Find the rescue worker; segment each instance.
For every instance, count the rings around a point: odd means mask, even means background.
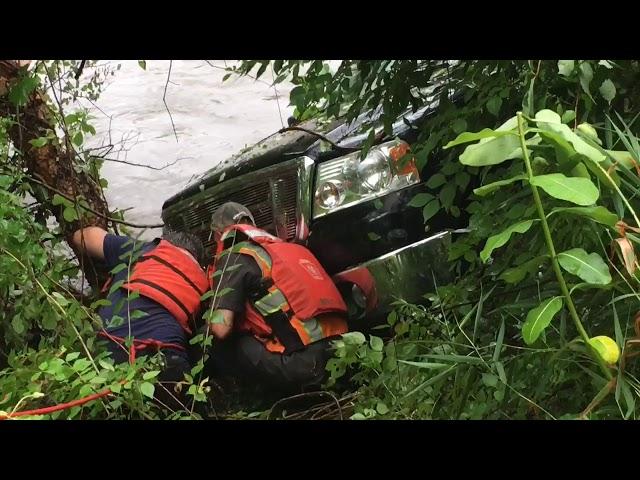
[[[191,368],[187,352],[188,338],[195,327],[194,320],[200,308],[200,298],[208,289],[208,281],[205,273],[199,263],[203,256],[203,244],[197,237],[186,233],[170,232],[150,242],[137,241],[129,237],[110,234],[100,227],[88,227],[75,231],[72,240],[77,249],[85,251],[89,256],[104,261],[109,269],[116,268],[113,276],[102,291],[122,281],[122,285],[108,294],[109,305],[102,306],[98,312],[103,321],[104,327],[98,334],[106,340],[107,347],[116,362],[134,361],[137,352],[147,355],[162,351],[164,368],[158,377],[160,384],[155,387],[156,399],[175,410],[182,407],[183,399],[174,391],[175,383],[182,381]],[[135,339],[131,348],[124,347],[125,339],[128,335]],[[129,299],[132,292],[138,292],[140,297]],[[129,315],[136,310],[144,314]],[[116,267],[123,264],[127,267]]]
[[[213,291],[218,293],[211,302],[208,328],[219,341],[215,343],[208,364],[209,374],[213,376],[229,375],[237,376],[281,392],[292,392],[319,386],[326,377],[325,365],[331,356],[331,340],[348,331],[346,319],[346,306],[335,285],[311,252],[301,245],[286,242],[256,227],[251,211],[239,203],[229,202],[219,207],[212,217],[212,227],[216,242],[216,254],[208,273]]]

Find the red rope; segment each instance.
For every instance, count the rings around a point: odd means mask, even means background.
[[[17,417],[29,415],[44,415],[81,405],[106,396],[113,393],[110,388],[106,390],[69,402],[37,409],[15,412],[4,415],[0,415],[0,420],[4,420]],[[130,348],[129,355],[129,360],[132,365],[135,360],[135,354],[137,350],[142,350],[151,346],[157,349],[166,348],[172,348],[184,351],[184,347],[178,344],[166,343],[151,339],[144,340],[134,340]],[[124,339],[113,336],[104,330],[98,334],[108,338],[112,341],[119,343],[124,343]],[[124,379],[120,384],[125,383]]]
[[[10,413],[5,416],[0,416],[0,420],[5,420],[11,418],[29,415],[44,415],[81,405],[108,395],[112,393],[111,389],[106,389],[104,391],[81,398],[70,402],[59,404],[53,406],[30,410],[21,411]]]

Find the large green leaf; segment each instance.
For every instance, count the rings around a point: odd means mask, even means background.
[[[573,145],[577,153],[584,155],[590,160],[597,162],[602,162],[607,157],[597,149],[589,144],[575,133],[566,125],[555,121],[555,117],[546,112],[550,112],[556,115],[555,112],[542,110],[536,114],[536,120],[537,124],[540,129],[556,133]]]
[[[560,135],[554,132],[546,131],[537,132],[543,140],[548,144],[551,144],[554,148],[557,160],[561,170],[565,172],[571,171],[583,158],[583,156],[577,153],[572,145]]]
[[[524,175],[520,175],[504,180],[497,181],[474,189],[474,193],[479,196],[485,196],[497,190],[501,187],[515,182],[521,180],[525,180],[527,177]]]
[[[506,244],[513,233],[524,233],[529,230],[535,220],[526,220],[513,225],[498,234],[489,237],[483,249],[480,253],[480,258],[485,263],[493,251],[493,250]]]
[[[569,76],[574,71],[575,67],[575,61],[573,60],[559,60],[558,63],[558,73],[559,73],[564,76]]]
[[[610,104],[615,97],[616,93],[616,87],[610,79],[604,80],[599,89],[600,92],[603,98]]]
[[[553,111],[548,109],[543,109],[535,114],[535,119],[538,123],[543,121],[549,123],[561,124],[562,123],[560,115]]]
[[[560,266],[566,271],[579,277],[585,282],[592,284],[605,285],[611,282],[611,276],[607,266],[600,256],[596,253],[587,254],[585,250],[581,248],[574,248],[561,253],[557,256]]]
[[[460,134],[453,140],[446,144],[443,148],[446,149],[462,144],[471,142],[487,138],[498,137],[509,135],[517,135],[512,131],[497,131],[490,129],[486,128],[478,132],[464,132]]]
[[[555,198],[567,201],[584,206],[589,206],[596,202],[599,196],[599,192],[597,188],[590,179],[579,177],[567,177],[560,173],[554,173],[552,174],[540,175],[532,177],[530,181],[532,185],[542,188],[548,194]]]
[[[618,217],[603,206],[594,206],[592,207],[574,207],[554,208],[549,215],[556,213],[562,213],[574,215],[578,215],[590,218],[598,223],[612,227],[614,227],[618,221]]]
[[[506,160],[520,149],[519,138],[513,134],[506,136],[502,136],[490,139],[489,141],[468,146],[460,156],[459,159],[462,164],[472,166],[482,166],[499,164]]]
[[[563,305],[562,297],[554,297],[546,300],[537,307],[531,310],[527,315],[526,320],[522,328],[523,340],[529,345],[533,344],[544,330],[550,323],[555,315],[559,312]]]

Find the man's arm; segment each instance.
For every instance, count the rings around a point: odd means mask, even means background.
[[[72,240],[73,244],[79,251],[87,253],[91,257],[103,260],[105,259],[104,248],[103,250],[104,239],[108,232],[100,227],[91,226],[75,231]]]
[[[224,272],[217,280],[217,290],[227,290],[224,294],[212,300],[210,307],[215,313],[209,322],[210,328],[214,335],[219,339],[224,339],[232,332],[236,314],[242,316],[245,310],[245,305],[247,298],[247,292],[252,290],[253,284],[261,280],[261,273],[256,261],[247,256],[236,253],[230,253],[227,257],[219,259],[216,264],[216,270]]]

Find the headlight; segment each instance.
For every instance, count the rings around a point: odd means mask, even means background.
[[[319,164],[317,172],[315,187],[315,197],[313,217],[318,218],[327,214],[386,194],[406,187],[420,181],[419,175],[413,159],[406,161],[406,154],[410,148],[405,142],[397,141],[392,141],[371,148],[367,155],[364,159],[360,160],[360,151]]]
[[[374,151],[361,161],[357,168],[358,177],[362,181],[362,185],[369,191],[378,191],[387,187],[391,180],[391,169],[387,157],[379,151]]]
[[[333,180],[328,181],[324,182],[317,188],[316,197],[316,202],[324,208],[329,209],[339,206],[344,197],[342,185],[341,181]]]

